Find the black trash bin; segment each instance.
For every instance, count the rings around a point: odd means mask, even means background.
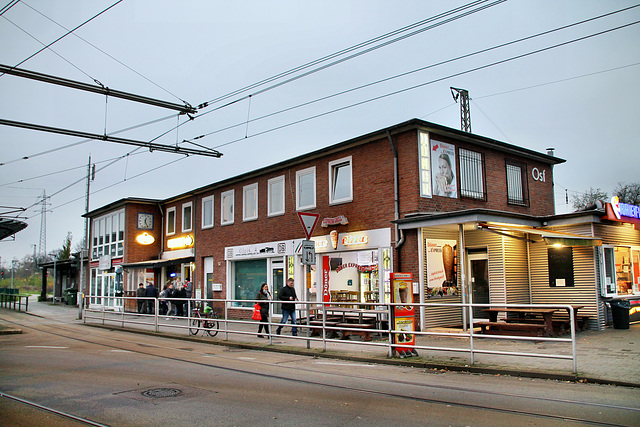
[[[614,329],[629,329],[629,320],[630,300],[619,299],[617,300],[611,300],[610,305],[612,310],[612,314],[613,322]]]

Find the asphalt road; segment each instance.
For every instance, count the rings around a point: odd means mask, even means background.
[[[341,361],[280,353],[247,350],[94,328],[15,313],[9,321],[23,330],[22,334],[0,336],[0,425],[79,425],[92,422],[105,425],[201,425],[205,426],[280,425],[346,426],[355,425],[462,425],[485,426],[510,425],[561,425],[571,421],[577,425],[640,425],[640,389],[500,376],[477,375]]]

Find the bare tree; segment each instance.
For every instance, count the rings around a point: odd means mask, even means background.
[[[640,205],[640,181],[639,182],[627,184],[623,183],[618,183],[616,187],[613,192],[613,194],[618,196],[620,202],[635,205]]]
[[[595,204],[598,201],[608,200],[608,194],[604,191],[599,188],[595,189],[591,187],[587,192],[579,195],[574,195],[571,197],[571,201],[573,208],[577,210],[584,209]]]

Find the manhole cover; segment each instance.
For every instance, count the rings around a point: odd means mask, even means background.
[[[147,390],[141,393],[143,396],[151,398],[157,398],[174,397],[179,395],[183,392],[179,389],[173,388],[157,388],[153,389]]]

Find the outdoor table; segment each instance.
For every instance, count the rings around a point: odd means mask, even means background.
[[[558,310],[551,308],[509,308],[504,307],[500,308],[490,308],[483,310],[489,314],[490,320],[492,322],[497,322],[498,313],[516,313],[522,320],[526,314],[528,314],[543,317],[544,331],[546,336],[553,336],[553,325],[552,316]]]

